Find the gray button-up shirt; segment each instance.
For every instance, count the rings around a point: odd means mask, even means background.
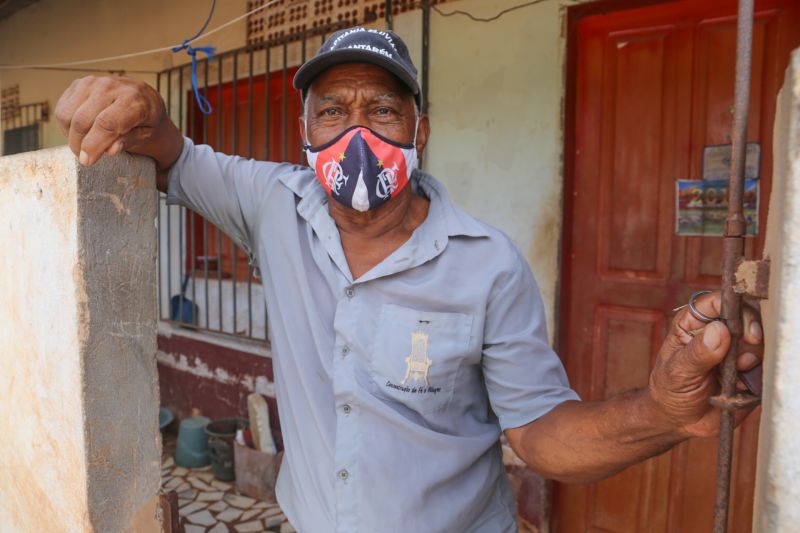
[[[326,193],[307,167],[249,160],[216,153],[187,139],[182,154],[170,173],[168,201],[189,207],[213,222],[249,252],[261,270],[268,314],[279,412],[286,449],[277,487],[278,502],[300,533],[421,531],[428,532],[516,532],[514,500],[504,471],[498,439],[502,429],[523,426],[577,395],[570,389],[561,362],[548,345],[543,307],[530,268],[508,236],[455,208],[439,181],[419,171],[413,177],[414,190],[430,199],[429,215],[405,244],[360,278],[352,279],[335,223],[328,213]]]

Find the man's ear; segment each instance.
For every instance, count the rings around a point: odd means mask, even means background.
[[[430,134],[430,126],[429,117],[426,115],[420,115],[416,139],[416,148],[419,155],[421,157],[428,142]]]
[[[306,136],[307,131],[304,118],[301,114],[298,118],[298,128],[302,143],[304,147],[310,145],[310,143]]]

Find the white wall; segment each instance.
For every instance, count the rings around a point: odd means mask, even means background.
[[[513,11],[490,23],[474,22],[461,15],[446,17],[431,12],[430,60],[430,110],[433,132],[424,167],[447,185],[453,200],[468,212],[507,232],[517,243],[534,270],[542,291],[552,337],[558,275],[561,204],[562,113],[564,45],[564,0],[553,0]],[[206,6],[187,1],[42,0],[0,22],[0,63],[50,62],[110,55],[173,44],[192,34],[204,18]],[[53,106],[70,81],[81,74],[38,71],[0,71],[0,85],[20,84],[22,103],[47,99]],[[417,65],[421,67],[421,13],[417,11],[395,16],[395,29],[407,42]],[[441,11],[464,10],[482,18],[518,4],[517,0],[462,0],[441,5]],[[185,56],[166,52],[114,65],[154,71],[186,62]],[[221,52],[243,45],[246,37],[243,21],[209,39]],[[210,28],[245,12],[246,0],[219,1]],[[43,130],[46,147],[65,142],[53,120]],[[299,45],[289,48],[289,65],[299,63]],[[154,83],[153,74],[133,74]],[[316,45],[309,44],[309,55]],[[274,56],[273,65],[281,60]]]
[[[797,393],[797,385],[800,380],[800,248],[800,234],[796,231],[800,223],[800,48],[792,54],[778,102],[775,128],[773,190],[770,200],[765,256],[771,259],[769,298],[762,303],[765,340],[763,409],[759,437],[753,530],[775,532],[796,531],[800,520],[800,432],[800,397]]]

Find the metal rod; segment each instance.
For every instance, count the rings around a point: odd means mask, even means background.
[[[282,123],[282,148],[281,161],[286,163],[288,155],[287,136],[288,136],[287,125],[287,92],[286,88],[287,78],[287,66],[288,44],[284,42],[283,47],[282,80],[282,113],[281,117]]]
[[[204,112],[202,115],[202,143],[207,144],[208,116]],[[208,79],[209,61],[207,57],[204,61],[204,73],[203,94],[208,95]],[[220,100],[217,96],[217,101],[214,106],[219,105]]]
[[[161,284],[163,279],[161,257],[161,244],[162,240],[161,231],[161,195],[160,191],[156,190],[157,214],[157,226],[158,230],[157,235],[158,245],[157,260],[158,258],[157,269],[157,289],[158,313],[159,319],[163,318],[162,295],[162,289]],[[161,94],[161,78],[162,74],[158,73],[156,77],[156,90],[160,96]]]
[[[253,87],[253,53],[251,49],[248,54],[248,88],[247,121],[247,158],[253,158],[253,106],[254,102]]]
[[[178,207],[178,213],[179,233],[178,237],[179,249],[178,261],[179,267],[179,284],[180,290],[179,294],[178,319],[179,322],[185,322],[184,312],[183,314],[185,296],[184,283],[184,269],[185,265],[184,258],[185,249],[184,228],[184,219],[186,215],[186,209],[182,207]],[[178,81],[178,126],[181,133],[185,135],[186,131],[185,125],[183,119],[183,104],[184,100],[183,81],[183,68],[182,66],[177,69]]]
[[[209,294],[208,290],[209,266],[208,233],[208,221],[204,216],[202,221],[203,243],[202,247],[204,260],[204,279],[204,306],[206,325],[206,329],[209,329]],[[208,127],[208,115],[202,113],[202,143],[207,145]],[[207,57],[204,62],[204,83],[203,88],[204,94],[208,95],[208,79],[209,61]],[[220,113],[217,108],[220,104],[221,100],[218,93],[214,106],[215,112]]]
[[[216,230],[217,254],[217,275],[218,297],[217,296],[218,309],[219,331],[223,331],[222,281],[222,270],[223,266],[222,249],[222,234],[220,229],[217,225]],[[222,118],[223,112],[222,107],[224,100],[222,93],[222,74],[223,66],[222,57],[218,56],[217,101],[217,141],[215,149],[222,152]]]
[[[734,291],[736,265],[744,254],[744,237],[746,230],[746,222],[743,215],[743,194],[750,81],[753,21],[753,0],[739,0],[737,28],[735,94],[728,215],[726,220],[723,249],[722,295],[721,316],[730,331],[731,338],[730,347],[721,366],[721,399],[724,406],[721,410],[713,533],[723,533],[727,532],[735,414],[734,409],[724,403],[736,394],[736,361],[739,343],[743,333],[742,306],[741,296]]]
[[[270,158],[269,154],[270,142],[270,131],[271,127],[270,120],[270,109],[271,105],[270,96],[270,90],[271,58],[271,48],[266,44],[265,49],[266,56],[265,61],[265,99],[264,103],[265,107],[265,155],[264,160],[269,162]],[[267,338],[266,313],[266,304],[264,301],[265,317],[265,323],[264,327],[265,333],[265,338]]]
[[[392,4],[392,0],[385,0],[385,20],[386,26],[388,30],[393,30],[393,21]]]
[[[304,37],[302,41],[301,52],[301,64],[304,64],[306,61],[306,56],[307,52],[306,47],[306,40]],[[303,147],[303,143],[300,143],[299,156],[298,162],[303,165],[303,159],[305,153]]]
[[[270,87],[271,49],[267,46],[265,46],[265,51],[266,55],[265,62],[265,95],[264,99],[265,103],[265,144],[264,161],[270,161],[270,155]]]
[[[191,290],[192,297],[191,300],[195,305],[197,303],[196,292],[196,245],[195,224],[196,214],[192,211],[187,211],[189,216],[190,250],[189,258],[190,262]],[[193,316],[193,323],[198,321],[198,317]]]
[[[168,297],[171,301],[172,294],[171,285],[171,259],[172,255],[171,240],[171,218],[172,208],[167,204],[167,251],[168,249],[167,258],[167,281]],[[166,105],[168,114],[171,119],[172,113],[171,103],[172,89],[172,70],[167,75],[167,100]]]
[[[248,147],[248,158],[253,159],[253,109],[254,105],[253,82],[253,51],[249,50],[248,77],[248,106],[247,125]],[[252,284],[252,265],[248,265],[247,292],[248,332],[248,336],[252,337],[252,298],[251,294]]]
[[[193,304],[197,304],[196,291],[196,247],[195,220],[197,216],[194,211],[188,211],[189,221],[190,247],[189,254],[191,278],[191,300]],[[190,91],[189,96],[190,101],[188,104],[189,124],[188,126],[190,139],[194,142],[196,141],[195,120],[195,109],[197,102],[193,91]],[[199,322],[198,317],[192,316],[193,322]]]
[[[421,107],[420,112],[425,115],[428,111],[429,61],[430,35],[430,4],[429,0],[422,0],[422,68],[422,84]]]
[[[234,53],[233,57],[232,96],[233,111],[232,114],[232,129],[233,147],[232,154],[238,155],[237,135],[238,123],[238,92],[239,88],[238,79],[238,54]],[[231,238],[232,268],[231,269],[232,273],[231,280],[232,291],[233,323],[233,333],[237,334],[237,298],[236,289],[238,248],[234,240]]]

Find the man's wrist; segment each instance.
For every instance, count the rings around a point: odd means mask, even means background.
[[[641,408],[645,416],[652,421],[654,427],[665,435],[673,437],[678,442],[691,436],[684,430],[684,424],[674,416],[670,414],[666,405],[661,401],[658,393],[651,385],[641,391]]]
[[[166,174],[179,158],[183,150],[184,144],[183,136],[177,128],[171,121],[167,119],[163,127],[159,129],[157,136],[152,145],[154,149],[154,154],[149,154],[156,162],[156,169],[158,174]]]

